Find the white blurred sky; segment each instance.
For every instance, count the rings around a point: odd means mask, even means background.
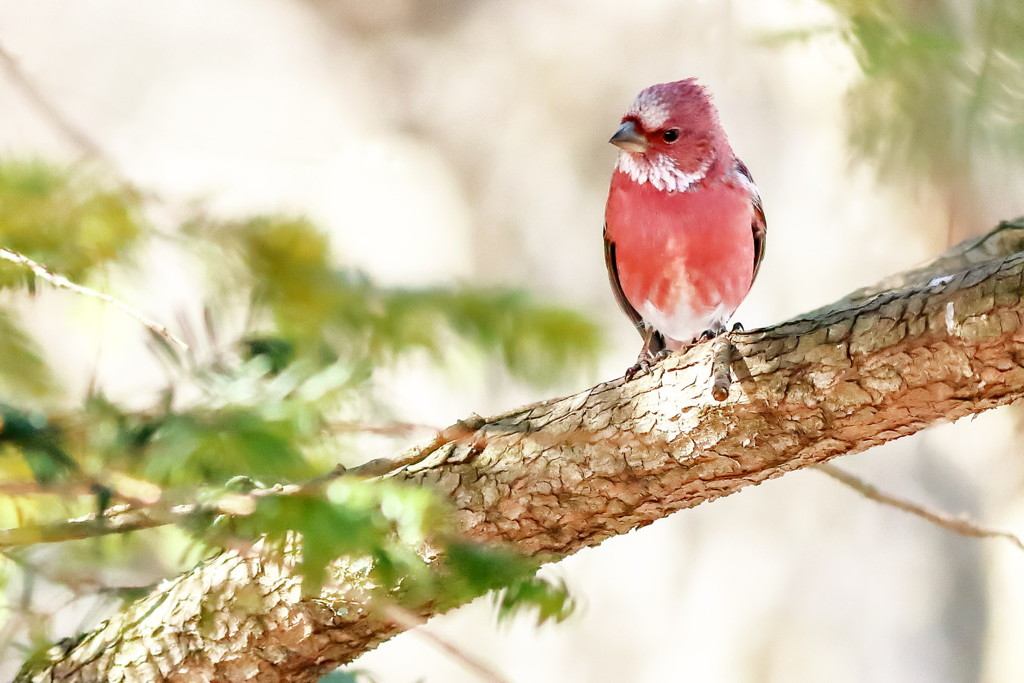
[[[198,200],[213,213],[303,212],[331,232],[339,260],[358,265],[386,283],[415,285],[467,281],[530,288],[542,297],[582,308],[607,325],[611,345],[591,381],[620,374],[636,353],[636,335],[619,315],[606,283],[600,237],[604,198],[616,151],[606,142],[636,91],[654,82],[697,76],[712,89],[734,147],[751,168],[763,195],[769,223],[768,253],[759,280],[737,317],[750,328],[777,322],[926,258],[943,246],[920,227],[942,216],[924,197],[877,185],[870,168],[851,163],[845,144],[843,94],[858,72],[836,36],[781,48],[759,44],[770,32],[826,24],[832,17],[814,0],[449,2],[441,0],[333,3],[278,0],[0,0],[0,43],[65,114],[103,148],[123,175],[167,200],[172,216]],[[494,664],[513,681],[964,681],[965,662],[983,653],[985,681],[1024,680],[1024,655],[1017,646],[1024,612],[1023,558],[996,542],[965,541],[860,499],[815,472],[801,472],[605,543],[549,569],[566,580],[586,606],[568,624],[534,629],[524,622],[498,628],[486,603],[477,603],[430,625]],[[985,472],[1004,463],[1013,436],[1010,416],[999,413],[841,461],[890,489],[973,512],[990,521],[1024,529],[1024,516],[1008,482]],[[115,396],[128,400],[152,390],[158,374],[132,321],[52,293],[44,298],[54,313],[32,321],[63,369],[83,387],[96,369]],[[385,391],[408,421],[444,425],[473,411],[484,414],[543,396],[505,382],[461,380],[409,363],[389,374]],[[145,255],[140,271],[102,283],[158,319],[198,310],[195,276],[182,261],[159,251]],[[0,154],[70,161],[76,154],[6,78],[0,77]],[[381,681],[471,681],[475,678],[413,635],[405,635],[359,661]],[[68,339],[62,315],[75,316],[101,340]]]

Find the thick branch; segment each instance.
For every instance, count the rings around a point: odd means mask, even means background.
[[[721,404],[711,397],[712,353],[709,343],[671,358],[628,384],[618,379],[565,398],[540,402],[488,419],[468,422],[474,435],[461,434],[405,452],[387,476],[436,489],[452,501],[463,530],[481,541],[509,543],[526,552],[561,557],[670,514],[797,469],[914,433],[936,422],[952,420],[1014,401],[1024,395],[1024,254],[1019,253],[1024,220],[1002,225],[992,236],[894,280],[899,287],[875,293],[863,290],[833,306],[767,329],[735,334],[732,369],[737,378]],[[342,566],[339,582],[316,599],[301,598],[298,581],[286,569],[258,555],[243,557],[228,553],[169,583],[82,639],[44,671],[21,680],[58,681],[135,680],[314,680],[322,673],[365,652],[395,633],[397,626],[366,604],[366,574],[355,562]]]

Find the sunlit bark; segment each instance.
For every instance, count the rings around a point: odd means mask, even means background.
[[[668,515],[790,471],[911,434],[937,422],[952,420],[1015,401],[1024,394],[1024,219],[1018,219],[926,266],[903,274],[802,317],[766,329],[736,334],[732,368],[736,378],[722,403],[711,398],[711,344],[671,358],[629,383],[613,380],[568,397],[538,402],[492,418],[468,420],[445,438],[402,455],[403,465],[385,476],[434,488],[452,501],[463,530],[478,540],[509,543],[521,550],[557,559]],[[400,630],[368,607],[364,564],[343,562],[335,585],[316,598],[303,598],[296,578],[287,569],[256,554],[246,557],[227,553],[166,584],[75,643],[52,649],[49,662],[21,675],[22,681],[310,681],[374,647]]]

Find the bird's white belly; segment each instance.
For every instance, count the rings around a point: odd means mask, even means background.
[[[637,309],[644,321],[651,325],[670,340],[669,348],[674,350],[687,345],[707,330],[724,326],[734,312],[723,302],[710,309],[695,310],[689,298],[685,296],[680,296],[673,310],[668,311],[660,309],[649,300],[642,303]],[[671,341],[679,342],[673,345]]]

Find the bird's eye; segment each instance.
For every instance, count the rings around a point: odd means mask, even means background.
[[[680,132],[679,128],[672,128],[664,132],[662,137],[665,142],[670,143],[675,142],[679,138]]]

